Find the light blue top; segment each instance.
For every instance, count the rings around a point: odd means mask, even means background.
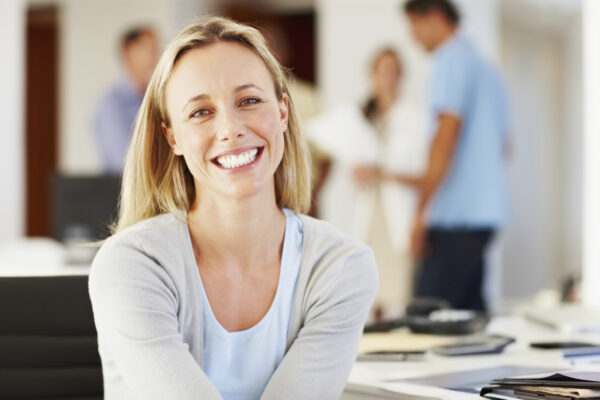
[[[507,99],[503,82],[497,70],[480,56],[471,42],[461,35],[456,34],[436,50],[433,57],[433,75],[430,89],[431,125],[433,134],[437,131],[438,117],[440,113],[449,113],[459,116],[462,121],[459,139],[450,171],[432,200],[428,212],[429,226],[449,228],[463,227],[470,228],[495,228],[501,226],[508,217],[508,191],[505,167],[507,134],[509,130]]]
[[[96,107],[93,123],[94,134],[104,173],[121,173],[123,166],[127,148],[129,144],[136,116],[142,103],[143,97],[136,89],[133,83],[124,78],[102,95]]]
[[[286,342],[293,300],[302,254],[303,229],[300,219],[287,209],[283,209],[286,217],[286,226],[282,254],[278,286],[271,306],[262,320],[252,327],[243,331],[229,332],[218,322],[213,313],[204,290],[202,292],[204,327],[204,371],[225,400],[259,400],[271,377],[285,355],[286,349]]]

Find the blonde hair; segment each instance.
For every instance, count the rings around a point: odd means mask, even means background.
[[[262,59],[273,78],[276,97],[281,102],[285,93],[289,100],[288,126],[284,134],[284,152],[282,160],[274,175],[276,200],[279,207],[286,207],[298,213],[306,212],[310,204],[310,161],[306,142],[299,129],[296,112],[288,88],[288,74],[269,50],[263,37],[258,30],[222,17],[207,17],[199,22],[190,25],[183,29],[162,54],[150,81],[136,120],[125,163],[119,207],[119,218],[113,229],[114,233],[138,222],[165,213],[175,213],[190,209],[196,194],[193,177],[188,169],[182,156],[175,156],[162,132],[161,123],[170,126],[165,101],[165,88],[172,74],[175,64],[189,50],[220,42],[233,42],[242,44]]]

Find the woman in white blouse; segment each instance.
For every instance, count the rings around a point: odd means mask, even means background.
[[[373,320],[397,318],[402,314],[412,295],[412,277],[413,261],[409,249],[409,240],[417,205],[417,193],[413,188],[401,186],[391,181],[383,181],[381,175],[383,171],[408,176],[420,176],[427,163],[428,140],[425,134],[426,108],[407,96],[402,96],[403,65],[397,51],[391,47],[385,47],[375,53],[370,64],[370,95],[365,103],[349,102],[338,105],[309,123],[307,131],[312,142],[331,157],[333,161],[330,173],[321,193],[319,206],[320,216],[341,230],[370,245],[374,252],[381,282],[374,304]]]
[[[125,166],[119,219],[113,236],[106,241],[95,258],[90,275],[90,291],[98,335],[106,399],[334,399],[340,396],[352,365],[362,329],[377,286],[377,275],[371,249],[340,234],[327,224],[302,215],[310,201],[308,157],[305,142],[298,129],[293,103],[288,91],[284,70],[270,53],[259,31],[223,18],[212,17],[184,29],[165,50],[154,73],[138,115]]]

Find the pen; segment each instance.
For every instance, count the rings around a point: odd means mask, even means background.
[[[600,362],[600,347],[585,347],[587,348],[582,348],[566,349],[563,353],[563,358],[568,361],[572,364],[587,363],[596,363]]]
[[[357,355],[357,361],[419,361],[425,358],[425,351],[375,351]]]

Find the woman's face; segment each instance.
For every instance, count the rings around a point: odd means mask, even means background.
[[[372,71],[372,79],[376,96],[377,95],[394,95],[397,90],[400,78],[400,67],[396,58],[391,54],[386,53],[381,55],[375,64]]]
[[[163,126],[163,130],[175,154],[183,156],[194,178],[198,196],[216,195],[239,199],[250,197],[262,191],[274,191],[274,174],[283,157],[284,143],[283,133],[287,126],[288,110],[288,100],[285,95],[281,102],[276,97],[273,79],[267,67],[259,57],[241,44],[229,42],[221,42],[190,50],[178,61],[166,86],[166,105],[171,125],[168,129]]]

